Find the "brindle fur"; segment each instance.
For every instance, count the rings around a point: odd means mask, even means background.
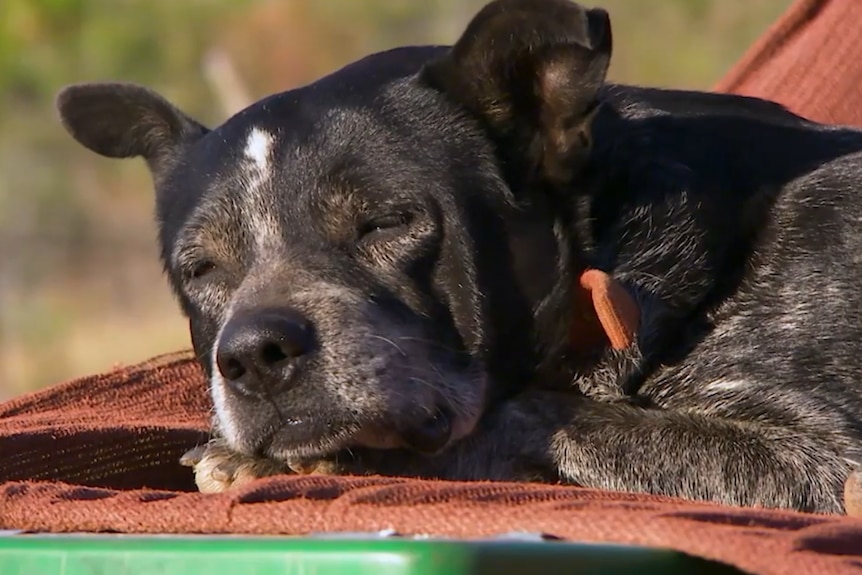
[[[144,156],[153,172],[164,266],[191,325],[192,341],[210,378],[217,412],[214,443],[187,458],[217,490],[262,474],[288,472],[378,473],[459,479],[544,480],[737,504],[839,513],[844,480],[861,459],[862,298],[856,284],[862,273],[862,132],[811,123],[770,102],[733,96],[605,84],[612,39],[607,13],[561,0],[496,0],[480,12],[454,47],[405,47],[372,55],[306,87],[265,98],[210,131],[149,90],[124,83],[69,86],[57,99],[64,125],[81,144],[108,157]],[[636,346],[587,358],[566,346],[572,273],[581,262],[607,271],[635,296],[643,310]],[[270,311],[300,313],[313,333],[298,357],[252,374],[226,376],[216,364],[221,334]],[[428,454],[414,448],[417,431],[447,440]],[[452,425],[440,427],[440,409]]]

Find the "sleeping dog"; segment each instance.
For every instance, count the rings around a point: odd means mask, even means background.
[[[192,342],[210,382],[215,409],[213,442],[189,455],[202,490],[217,490],[273,473],[369,473],[454,479],[537,480],[747,505],[840,513],[842,485],[859,460],[862,443],[862,296],[855,283],[862,275],[862,132],[808,122],[771,102],[735,96],[622,86],[605,82],[613,44],[608,14],[563,0],[496,0],[477,14],[454,46],[407,47],[371,55],[307,86],[265,98],[210,130],[150,90],[130,84],[79,84],[64,89],[57,99],[62,122],[77,142],[106,157],[144,157],[153,176],[164,267],[190,324]],[[574,272],[586,265],[608,272],[638,303],[642,314],[635,345],[584,354],[568,345]]]

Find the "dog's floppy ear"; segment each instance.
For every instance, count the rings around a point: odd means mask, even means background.
[[[144,157],[156,176],[179,147],[202,137],[208,130],[162,97],[149,89],[129,83],[84,83],[69,86],[60,91],[55,102],[63,125],[72,137],[85,147],[101,155],[114,158]]]
[[[599,92],[605,81],[612,50],[611,28],[608,13],[601,9],[587,9],[568,0],[496,0],[483,8],[469,24],[462,36],[446,56],[427,65],[420,75],[426,83],[443,92],[481,120],[493,137],[509,163],[525,159],[532,165],[519,167],[536,170],[551,181],[567,182],[588,153],[590,145],[590,124],[598,105]]]

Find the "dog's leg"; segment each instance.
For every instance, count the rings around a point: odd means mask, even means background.
[[[796,509],[808,512],[841,513],[844,482],[852,467],[828,438],[774,424],[766,414],[757,421],[738,421],[699,414],[637,407],[626,403],[602,403],[578,395],[543,391],[528,391],[489,416],[482,429],[434,460],[435,469],[427,470],[431,476],[459,480],[522,480],[531,478],[522,471],[543,469],[567,483],[610,490],[650,493],[696,500],[707,500],[733,505]]]

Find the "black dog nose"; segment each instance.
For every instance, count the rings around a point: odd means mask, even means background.
[[[279,309],[240,313],[236,315],[227,322],[220,337],[216,354],[216,364],[227,384],[240,393],[257,395],[282,389],[289,385],[296,360],[312,351],[314,340],[311,323],[302,315],[294,310]]]

